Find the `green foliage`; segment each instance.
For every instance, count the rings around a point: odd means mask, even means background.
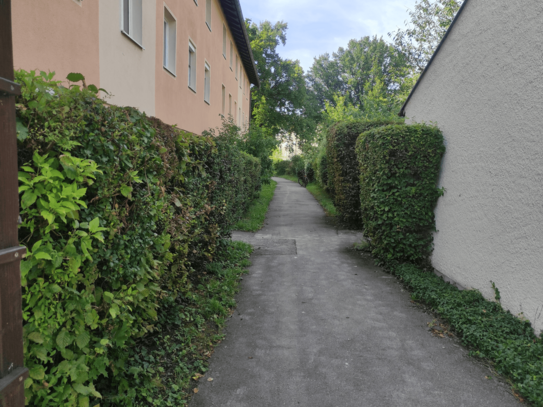
[[[304,72],[298,61],[280,58],[277,47],[286,44],[286,38],[287,24],[283,22],[272,23],[265,21],[258,25],[246,19],[246,27],[261,84],[260,88],[252,88],[252,109],[251,116],[257,126],[266,128],[274,138],[287,134],[295,134],[302,143],[313,138],[319,115],[319,109],[313,94],[306,87]]]
[[[361,134],[356,145],[356,152],[360,165],[360,205],[365,237],[370,239],[373,257],[385,263],[406,261],[416,263],[426,260],[432,248],[432,232],[435,231],[434,208],[439,197],[445,191],[436,186],[441,160],[445,150],[442,133],[436,128],[424,125],[392,125],[373,129]]]
[[[330,196],[326,191],[319,183],[314,181],[308,184],[306,188],[315,198],[323,208],[327,216],[337,216],[337,211]]]
[[[414,7],[414,10],[409,11],[410,18],[409,25],[405,28],[389,34],[393,38],[396,48],[402,51],[403,54],[407,56],[410,66],[419,74],[423,71],[453,20],[464,0],[418,0]]]
[[[258,198],[252,202],[242,219],[239,220],[234,227],[237,230],[252,232],[255,232],[259,230],[263,227],[268,208],[271,201],[273,199],[274,193],[277,183],[276,181],[271,180],[269,184],[264,184]]]
[[[315,94],[321,108],[328,110],[332,107],[338,107],[343,113],[356,119],[367,118],[365,119],[382,118],[383,112],[387,116],[398,112],[404,94],[409,91],[411,87],[409,82],[410,70],[406,56],[399,50],[392,45],[387,43],[381,38],[367,36],[358,40],[352,39],[346,48],[340,47],[332,56],[325,54],[316,58],[307,76],[308,84]],[[336,120],[345,120],[345,117],[336,117]]]
[[[260,159],[261,169],[262,170],[261,177],[262,183],[269,184],[274,171],[272,157],[274,151],[280,143],[270,132],[267,128],[258,126],[254,121],[249,128],[249,131],[240,138],[238,142],[238,145],[241,150],[251,155]]]
[[[43,406],[57,405],[74,406],[94,405],[102,397],[101,405],[133,405],[145,390],[132,386],[139,370],[129,363],[130,352],[154,334],[161,306],[169,302],[181,301],[200,285],[200,270],[215,259],[220,238],[227,235],[260,189],[260,161],[240,151],[234,139],[235,129],[225,126],[214,139],[182,132],[134,109],[110,106],[97,98],[93,90],[73,85],[67,89],[54,82],[52,74],[18,71],[15,79],[24,86],[16,104],[19,126],[19,152],[21,211],[20,240],[29,250],[29,255],[21,262],[23,302],[25,363],[31,373],[25,384],[25,394],[30,405]]]
[[[368,121],[361,120],[336,123],[328,129],[326,143],[326,166],[328,174],[328,190],[333,198],[340,220],[351,227],[358,228],[362,227],[362,219],[360,201],[359,166],[355,151],[356,141],[360,134],[373,128],[388,125],[399,121],[381,120]]]
[[[470,290],[460,291],[455,287],[445,282],[433,273],[423,272],[414,265],[404,264],[391,269],[412,291],[412,299],[427,304],[451,325],[461,339],[463,344],[469,347],[471,356],[490,359],[499,373],[509,377],[518,393],[537,406],[543,405],[543,340],[536,337],[530,323],[515,317],[509,311],[505,311],[498,302],[487,301],[479,292]]]
[[[246,243],[220,239],[214,261],[206,266],[194,281],[195,288],[177,297],[165,297],[161,300],[153,333],[149,334],[128,350],[127,370],[134,372],[134,377],[131,387],[138,389],[134,406],[185,406],[190,399],[190,391],[195,382],[190,379],[207,371],[207,360],[215,347],[224,337],[220,331],[235,305],[234,295],[238,292],[240,277],[246,272],[245,267],[249,266],[248,258],[253,248]]]

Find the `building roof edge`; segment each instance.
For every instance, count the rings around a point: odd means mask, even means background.
[[[260,83],[250,43],[246,29],[245,22],[242,12],[239,0],[219,0],[231,32],[237,47],[242,62],[248,75],[249,81],[256,86],[260,88]]]
[[[469,0],[465,0],[460,8],[457,13],[435,51],[430,60],[424,69],[410,93],[403,105],[398,115],[401,117],[405,117],[405,109],[412,96],[415,92],[419,84],[432,63],[434,59],[440,50],[443,44],[446,40],[453,27],[464,9]]]

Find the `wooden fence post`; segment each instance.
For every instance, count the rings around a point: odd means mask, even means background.
[[[11,0],[0,0],[0,407],[21,407],[25,405],[24,392],[24,381],[29,371],[23,366],[23,332],[20,266],[20,261],[27,249],[18,246],[18,235],[17,224],[19,213],[18,193],[15,95],[20,94],[20,86],[14,82],[11,15]]]

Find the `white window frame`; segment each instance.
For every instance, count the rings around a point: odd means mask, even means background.
[[[177,35],[176,26],[176,19],[168,8],[165,5],[164,10],[164,23],[163,54],[163,65],[164,69],[174,76],[176,76],[176,39]]]
[[[205,61],[204,68],[204,102],[210,105],[211,82],[211,72],[210,67],[207,61]]]
[[[232,71],[233,55],[233,43],[234,42],[230,41],[230,70]]]
[[[196,68],[197,62],[197,49],[193,42],[189,39],[189,47],[188,70],[188,87],[196,93],[197,90],[196,86],[197,80],[196,72],[197,72]]]
[[[223,56],[226,61],[227,40],[227,33],[226,26],[223,22]]]
[[[144,49],[143,44],[143,0],[120,0],[121,10],[121,33],[125,35],[141,48]]]
[[[232,96],[233,95],[229,94],[229,116],[233,115],[232,114]]]
[[[236,53],[236,60],[235,75],[235,79],[238,80],[238,56]]]
[[[212,31],[211,27],[212,19],[212,0],[206,0],[206,14],[205,16],[206,20],[206,24],[210,32],[211,31]]]

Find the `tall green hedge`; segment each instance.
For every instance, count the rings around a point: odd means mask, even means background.
[[[139,369],[127,367],[128,349],[153,332],[159,307],[169,299],[176,301],[191,290],[196,276],[214,257],[219,237],[227,235],[260,187],[260,166],[258,160],[238,150],[232,142],[236,129],[228,126],[213,138],[186,133],[133,109],[111,106],[96,97],[96,88],[63,87],[53,80],[52,74],[17,71],[16,80],[23,85],[22,94],[17,100],[21,206],[20,242],[28,247],[28,255],[21,264],[23,304],[25,365],[30,369],[30,377],[25,383],[26,404],[38,406],[94,406],[102,398],[101,405],[133,405],[136,393],[132,385]]]
[[[359,166],[355,151],[356,141],[360,134],[374,128],[395,123],[388,120],[360,121],[338,122],[330,127],[327,133],[326,162],[328,189],[333,198],[340,220],[349,226],[358,228],[362,227],[362,219],[360,205],[359,170]]]
[[[360,166],[360,203],[365,236],[371,240],[372,254],[383,262],[400,262],[404,261],[418,263],[426,259],[432,248],[432,233],[435,229],[434,208],[443,190],[436,186],[441,160],[445,150],[442,133],[435,127],[418,125],[393,125],[376,128],[361,134],[357,142],[356,151]]]

